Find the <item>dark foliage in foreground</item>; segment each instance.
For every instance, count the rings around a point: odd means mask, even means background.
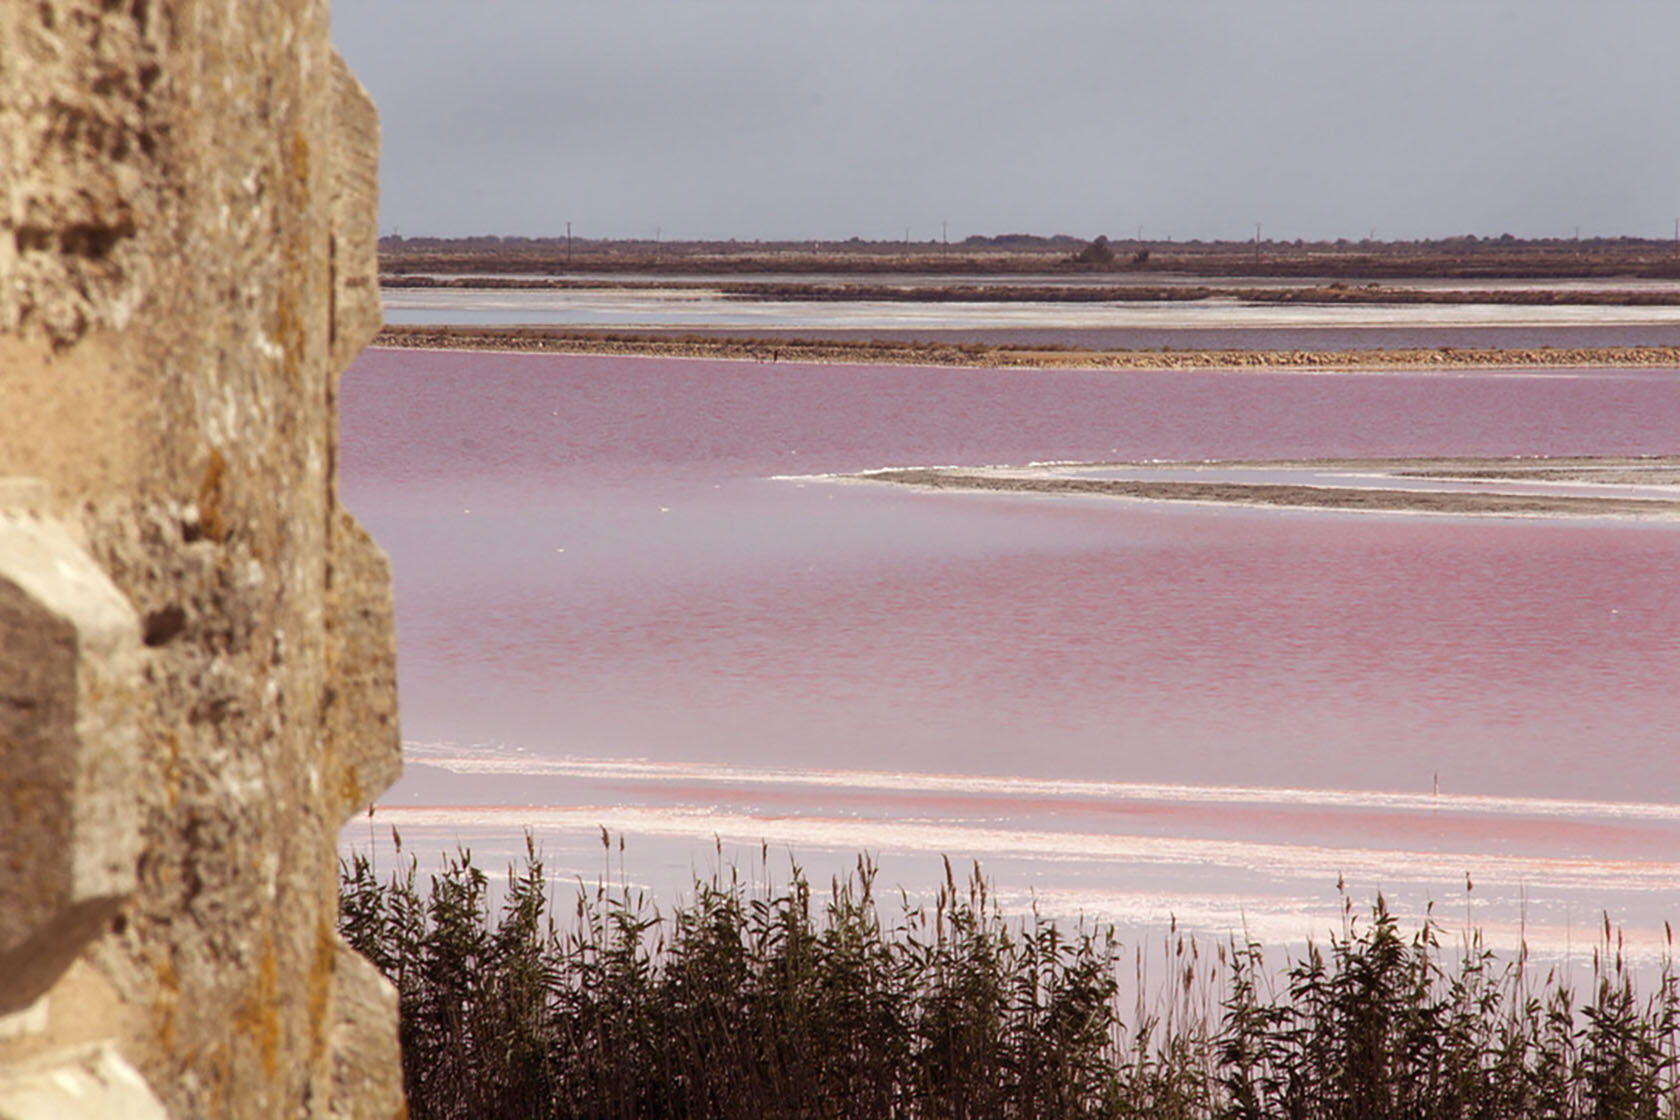
[[[1136,1007],[1122,1008],[1116,942],[1107,930],[1003,919],[979,875],[961,884],[950,874],[930,906],[880,905],[867,860],[818,902],[797,868],[784,888],[743,884],[733,871],[696,884],[692,898],[667,915],[622,886],[581,887],[565,920],[555,920],[540,859],[511,870],[495,915],[487,876],[461,851],[420,890],[414,864],[384,882],[361,855],[343,866],[342,930],[397,985],[410,1112],[417,1120],[502,1117],[931,1118],[1165,1118],[1169,1120],[1453,1120],[1666,1118],[1680,1116],[1680,986],[1666,967],[1652,995],[1639,996],[1607,926],[1589,992],[1578,995],[1552,975],[1531,979],[1523,957],[1502,962],[1476,944],[1443,951],[1434,923],[1407,937],[1379,899],[1369,919],[1348,917],[1343,934],[1275,973],[1252,944],[1205,951],[1192,940],[1172,936],[1164,947],[1167,975],[1152,981],[1139,964]]]

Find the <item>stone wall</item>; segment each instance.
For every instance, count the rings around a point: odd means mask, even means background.
[[[400,1116],[394,993],[336,934],[336,837],[342,822],[393,780],[399,768],[388,584],[384,557],[338,503],[335,486],[337,376],[379,325],[375,262],[377,114],[330,45],[326,3],[307,0],[6,0],[0,3],[0,1116]]]

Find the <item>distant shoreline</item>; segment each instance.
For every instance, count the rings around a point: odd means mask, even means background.
[[[568,238],[564,237],[382,238],[379,246],[382,273],[485,273],[547,275],[823,274],[837,276],[890,273],[927,276],[1022,276],[1047,274],[1134,279],[1172,275],[1371,281],[1423,279],[1680,279],[1680,239],[1640,238],[1537,239],[1456,237],[1423,241],[1293,242],[1251,240],[1212,242],[1120,238],[1108,243],[1111,261],[1077,261],[1088,241],[1065,235],[1046,237],[1019,234],[965,239],[962,243],[843,240],[756,242]]]
[[[438,349],[840,364],[922,365],[980,368],[1060,368],[1138,370],[1252,370],[1363,371],[1467,369],[1680,368],[1680,347],[1501,348],[1422,348],[1354,350],[1100,350],[966,343],[727,337],[652,331],[637,332],[570,330],[561,328],[386,325],[372,345],[396,349]]]

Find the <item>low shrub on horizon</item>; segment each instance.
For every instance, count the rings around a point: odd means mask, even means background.
[[[1348,909],[1342,934],[1278,967],[1254,944],[1202,945],[1175,932],[1165,941],[1166,976],[1152,983],[1138,955],[1131,1007],[1122,993],[1120,947],[1110,927],[1004,916],[978,871],[962,882],[950,870],[927,905],[877,899],[877,869],[864,857],[819,900],[797,866],[784,883],[744,881],[733,866],[695,883],[692,896],[666,912],[621,883],[580,884],[563,915],[531,844],[493,905],[489,878],[462,849],[421,887],[415,860],[383,880],[363,854],[343,863],[341,930],[399,989],[406,1088],[415,1120],[494,1117],[895,1118],[1165,1118],[1169,1120],[1662,1120],[1680,1116],[1680,986],[1666,963],[1650,994],[1640,995],[1608,927],[1584,993],[1552,973],[1534,976],[1524,952],[1502,960],[1474,939],[1445,951],[1433,919],[1408,936],[1378,896],[1367,917]]]

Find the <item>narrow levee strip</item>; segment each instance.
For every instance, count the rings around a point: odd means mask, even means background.
[[[1078,368],[1148,370],[1226,369],[1295,370],[1582,369],[1591,368],[1673,369],[1680,375],[1680,347],[1646,347],[1315,350],[1102,350],[944,342],[870,341],[710,335],[667,330],[592,331],[561,328],[386,325],[374,345],[393,348],[448,349],[825,363],[959,366],[981,368]]]
[[[1680,488],[1671,481],[1680,459],[1630,460],[1624,457],[1611,459],[1433,460],[1337,460],[1260,463],[1071,463],[1019,468],[908,467],[877,470],[842,476],[846,479],[911,486],[919,489],[1118,497],[1132,499],[1358,511],[1510,516],[1600,516],[1668,519],[1680,516]],[[1393,479],[1393,487],[1364,482],[1356,486],[1313,483],[1330,471]],[[1463,489],[1418,489],[1409,479],[1461,480]],[[1081,472],[1124,467],[1130,478],[1080,477]],[[1209,472],[1207,482],[1165,477],[1188,470]],[[1651,496],[1627,496],[1623,488],[1636,477]],[[1265,470],[1267,481],[1241,481],[1242,472]],[[1496,489],[1501,480],[1529,488],[1509,493]],[[1605,495],[1585,493],[1592,485],[1603,485]],[[1558,485],[1560,493],[1542,492],[1546,484]],[[1302,482],[1278,480],[1298,474]]]

